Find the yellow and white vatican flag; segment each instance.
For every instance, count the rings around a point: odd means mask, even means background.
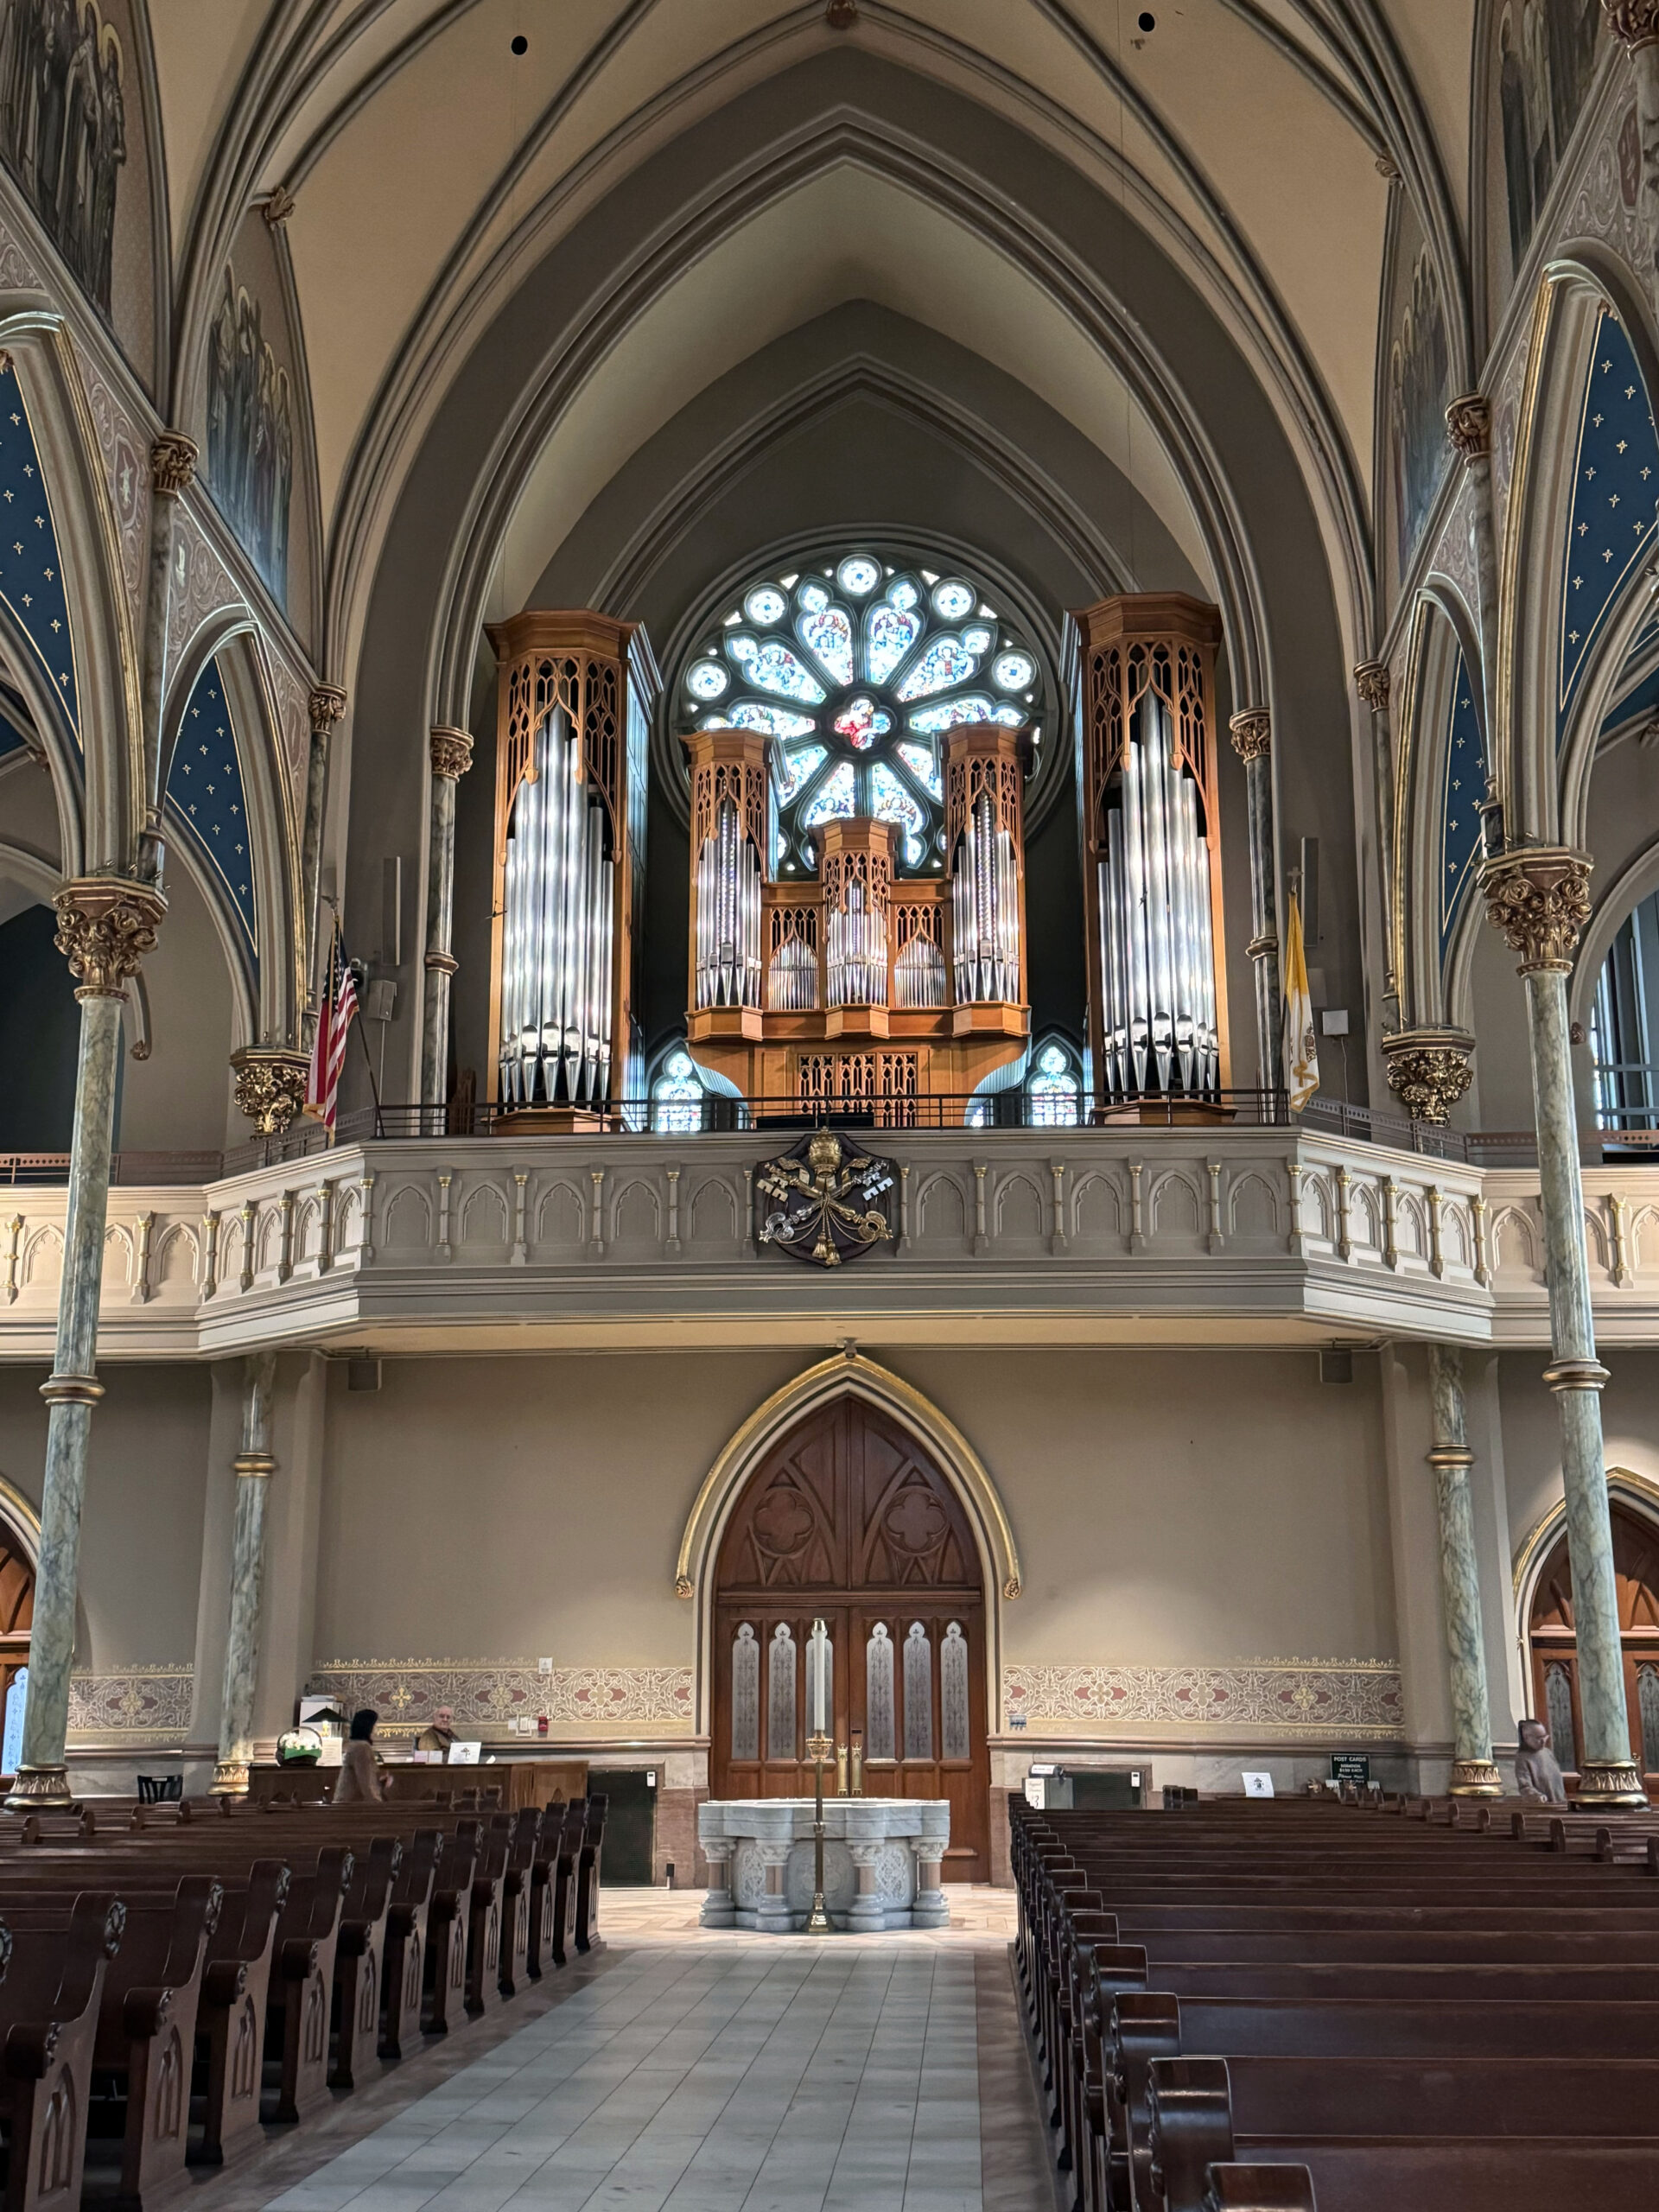
[[[1319,1086],[1314,1017],[1308,982],[1300,901],[1294,893],[1289,896],[1287,935],[1287,957],[1284,979],[1283,1049],[1286,1086],[1292,1111],[1300,1111]]]

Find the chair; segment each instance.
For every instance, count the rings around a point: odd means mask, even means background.
[[[137,1796],[139,1803],[181,1802],[183,1793],[183,1777],[181,1772],[160,1777],[154,1777],[140,1774],[137,1777]]]

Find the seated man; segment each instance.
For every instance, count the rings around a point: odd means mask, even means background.
[[[1517,1791],[1521,1796],[1555,1805],[1567,1802],[1562,1772],[1550,1746],[1550,1733],[1543,1722],[1531,1719],[1522,1720],[1518,1728],[1519,1747],[1516,1765]]]
[[[417,1738],[415,1748],[427,1752],[436,1751],[447,1759],[449,1749],[455,1740],[453,1708],[446,1705],[437,1708],[433,1724],[423,1730]]]

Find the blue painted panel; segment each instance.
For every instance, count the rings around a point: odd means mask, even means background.
[[[79,734],[77,669],[53,511],[23,395],[12,365],[0,374],[0,594],[35,652],[47,684],[62,703],[78,738]]]
[[[253,869],[238,738],[217,663],[210,662],[199,677],[184,714],[168,773],[167,798],[174,817],[183,822],[223,885],[242,925],[249,952],[257,960],[257,916]]]
[[[15,751],[23,747],[26,741],[21,731],[3,710],[0,709],[0,759],[3,759]]]
[[[1475,687],[1461,651],[1457,660],[1440,798],[1440,942],[1442,961],[1457,918],[1479,868],[1482,820],[1477,809],[1487,792],[1488,770],[1484,738],[1475,705]]]
[[[1576,449],[1574,492],[1562,594],[1558,713],[1558,743],[1580,677],[1609,619],[1651,547],[1659,488],[1659,439],[1643,378],[1627,335],[1610,312],[1602,311],[1583,397]]]

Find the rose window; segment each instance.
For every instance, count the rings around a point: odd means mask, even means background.
[[[941,734],[963,722],[992,721],[1041,734],[1035,721],[1040,681],[1036,654],[977,583],[956,569],[899,567],[861,551],[836,561],[757,580],[747,588],[693,652],[682,680],[682,727],[754,729],[768,737],[774,874],[780,879],[817,872],[816,826],[837,817],[875,817],[894,823],[896,860],[908,873],[942,872],[944,856]]]

